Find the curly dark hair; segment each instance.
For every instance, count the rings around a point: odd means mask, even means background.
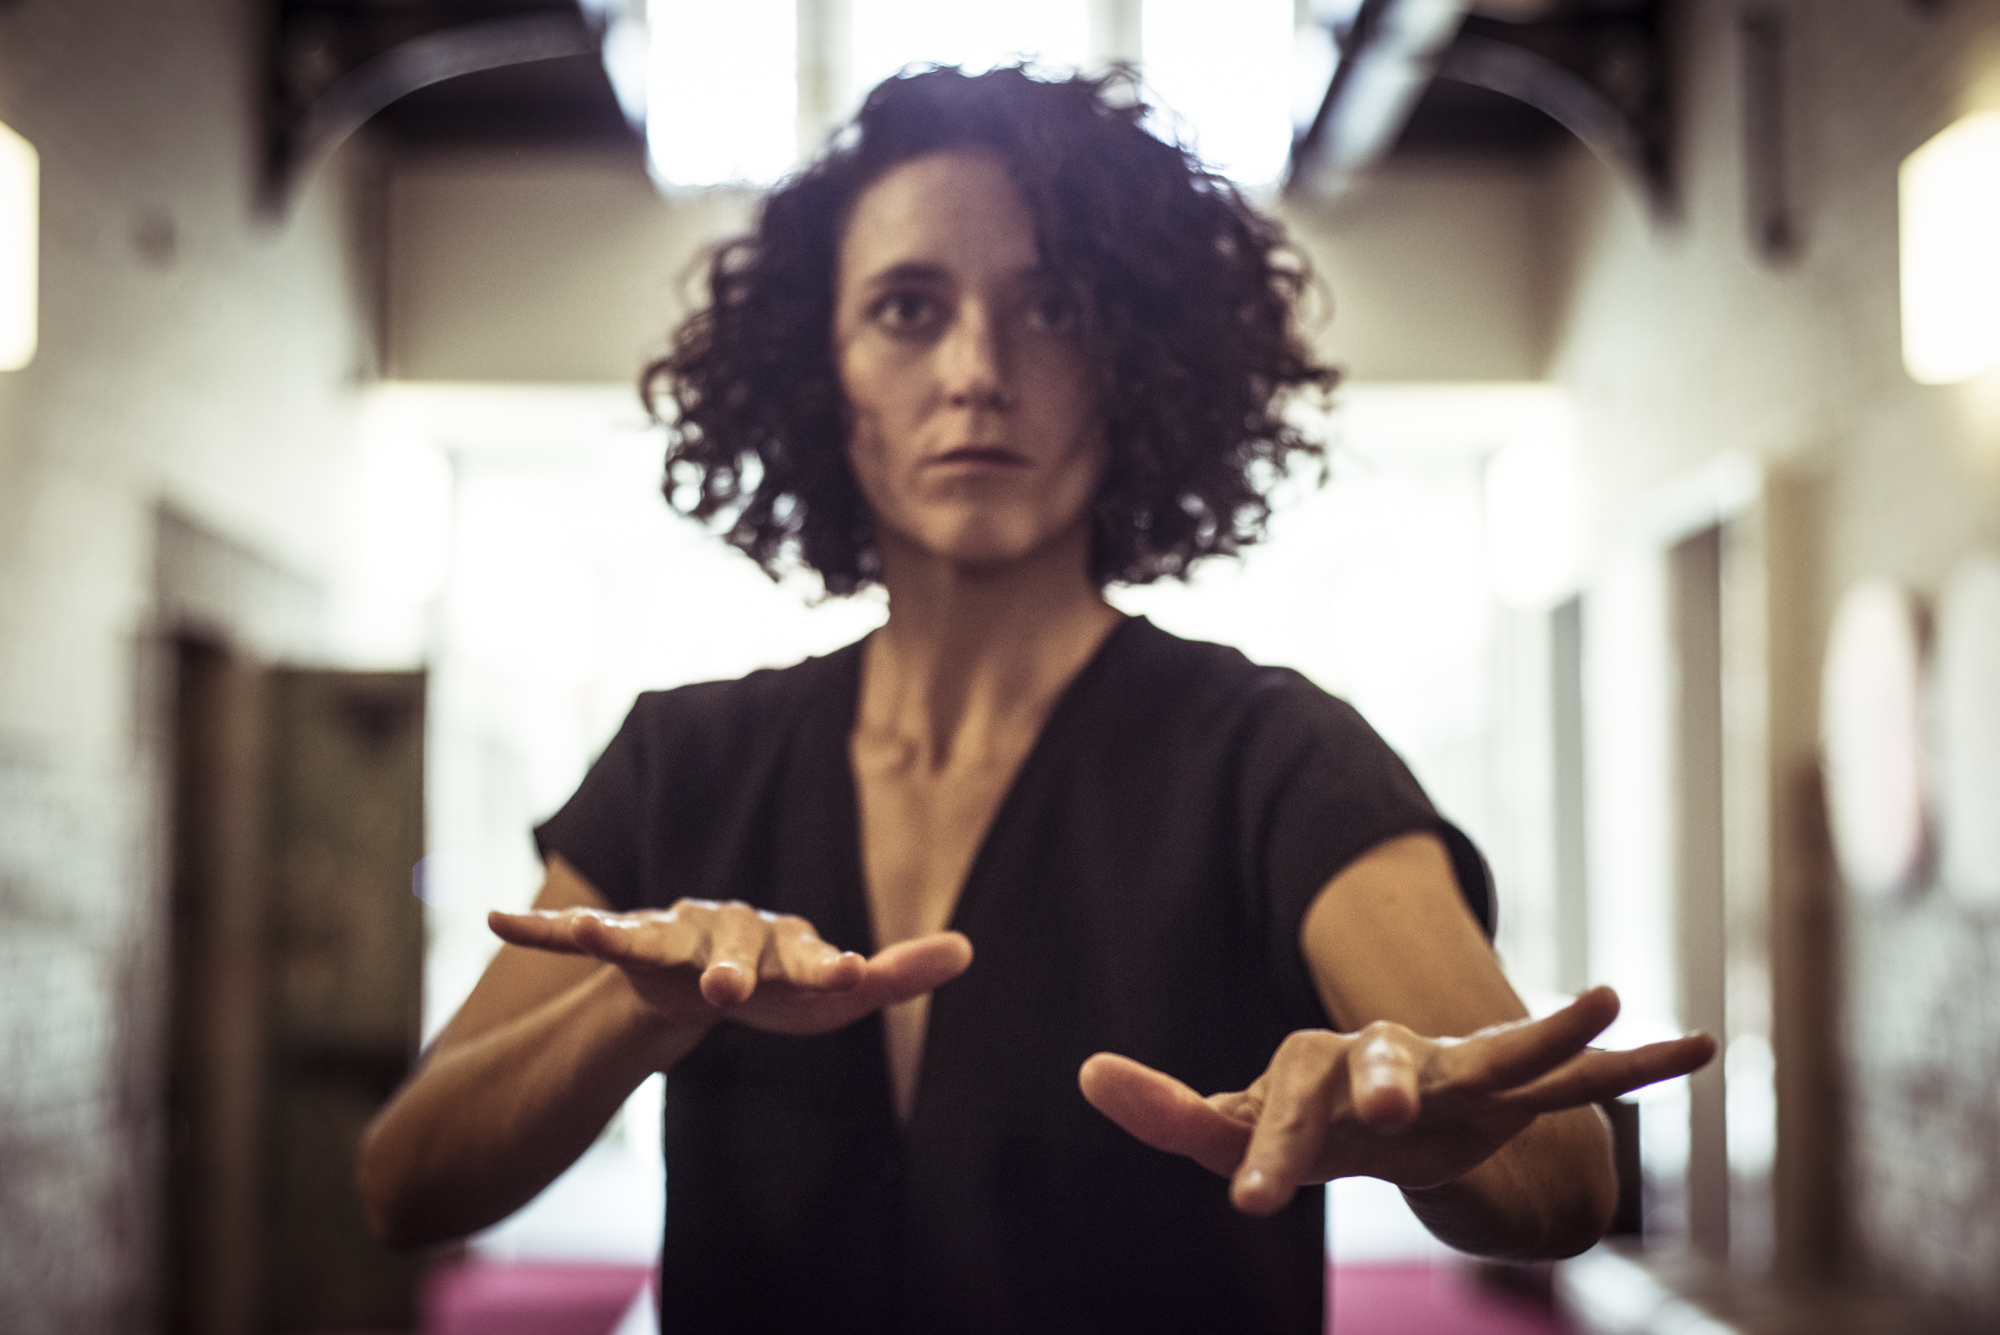
[[[721,245],[707,267],[708,305],[680,326],[667,355],[646,368],[640,383],[647,408],[670,429],[665,494],[677,510],[712,524],[774,577],[799,561],[817,571],[830,594],[846,594],[879,577],[872,516],[847,463],[848,419],[832,345],[838,243],[856,198],[891,167],[924,154],[967,147],[999,156],[1030,209],[1044,263],[1075,295],[1083,347],[1101,374],[1109,460],[1093,506],[1089,572],[1095,583],[1147,583],[1260,539],[1271,511],[1263,492],[1300,457],[1324,458],[1278,411],[1286,392],[1332,388],[1336,373],[1316,360],[1293,323],[1310,271],[1276,224],[1252,210],[1231,183],[1140,126],[1146,112],[1129,72],[1045,82],[1014,66],[972,76],[948,66],[892,77],[878,86],[826,154],[766,197],[752,233]]]

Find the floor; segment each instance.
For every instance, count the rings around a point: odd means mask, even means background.
[[[1548,1308],[1527,1297],[1497,1291],[1478,1282],[1469,1268],[1456,1262],[1417,1262],[1330,1266],[1331,1316],[1328,1335],[1567,1335],[1568,1328]]]
[[[508,1221],[473,1240],[467,1264],[434,1275],[428,1294],[424,1335],[659,1335],[647,1279],[660,1245],[663,1173],[656,1134],[658,1108],[651,1103],[625,1118],[537,1201]],[[1462,1258],[1434,1240],[1409,1211],[1397,1189],[1372,1179],[1352,1178],[1331,1185],[1328,1202],[1328,1249],[1332,1316],[1327,1335],[1567,1335],[1567,1329],[1541,1304],[1480,1284]]]
[[[567,1262],[474,1262],[435,1274],[427,1292],[425,1335],[657,1335],[648,1266]],[[1533,1300],[1492,1290],[1478,1282],[1468,1268],[1453,1262],[1409,1261],[1329,1267],[1332,1316],[1328,1335],[1565,1335],[1565,1327]]]

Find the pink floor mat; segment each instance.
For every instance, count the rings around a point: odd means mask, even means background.
[[[651,1276],[648,1266],[520,1263],[493,1265],[458,1265],[435,1272],[426,1286],[424,1335],[608,1335]],[[1331,1307],[1328,1335],[1568,1335],[1567,1326],[1533,1300],[1483,1288],[1464,1269],[1421,1263],[1341,1266],[1329,1272]]]
[[[1570,1335],[1567,1325],[1532,1299],[1481,1287],[1469,1272],[1452,1265],[1418,1262],[1405,1264],[1343,1265],[1329,1270],[1330,1315],[1328,1335]]]
[[[435,1271],[425,1286],[423,1335],[609,1335],[652,1275],[653,1266],[641,1265],[553,1263],[465,1264]]]

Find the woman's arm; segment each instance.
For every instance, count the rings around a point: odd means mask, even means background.
[[[667,910],[613,915],[600,894],[560,856],[552,856],[533,913],[491,915],[493,929],[508,940],[407,1083],[372,1122],[360,1147],[359,1182],[373,1227],[393,1247],[417,1247],[464,1235],[501,1219],[533,1197],[582,1153],[640,1081],[679,1062],[721,1018],[790,1033],[829,1032],[885,1004],[928,992],[966,968],[971,947],[955,932],[907,941],[866,960],[826,944],[803,919],[760,912],[746,905],[684,900]]]
[[[1354,1034],[1375,1022],[1389,1022],[1420,1035],[1466,1035],[1528,1017],[1460,893],[1448,855],[1435,835],[1397,838],[1377,847],[1334,878],[1313,902],[1302,923],[1300,944],[1326,1009],[1338,1029]],[[1464,1251],[1493,1256],[1545,1257],[1575,1254],[1599,1240],[1616,1206],[1617,1186],[1608,1127],[1593,1104],[1540,1114],[1484,1161],[1442,1185],[1404,1189],[1412,1209],[1440,1239]]]
[[[1586,1047],[1618,1013],[1615,993],[1596,987],[1550,1017],[1529,1021],[1460,897],[1442,845],[1429,834],[1390,840],[1358,860],[1323,888],[1302,923],[1300,944],[1330,1015],[1346,1032],[1307,1029],[1288,1036],[1251,1088],[1203,1097],[1171,1077],[1115,1054],[1097,1054],[1078,1073],[1086,1098],[1136,1137],[1230,1177],[1233,1202],[1249,1213],[1268,1214],[1282,1207],[1302,1184],[1362,1174],[1397,1183],[1433,1233],[1464,1250],[1515,1258],[1573,1255],[1598,1239],[1616,1201],[1608,1135],[1591,1104],[1696,1068],[1713,1056],[1714,1042],[1703,1034],[1615,1053]]]
[[[651,1071],[667,1069],[696,1044],[714,1021],[711,1007],[668,1009],[646,1005],[617,969],[587,956],[549,953],[504,943],[461,1008],[435,1040],[414,1075],[368,1127],[358,1161],[361,1190],[374,1229],[391,1246],[412,1248],[460,1236],[499,1220],[534,1196],[583,1152],[630,1093]],[[560,857],[551,857],[536,910],[608,909],[603,897]]]

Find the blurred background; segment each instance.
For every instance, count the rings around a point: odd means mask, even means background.
[[[367,1237],[350,1179],[358,1131],[469,989],[493,948],[484,913],[526,904],[541,879],[528,828],[564,800],[639,690],[727,676],[839,647],[882,619],[879,597],[816,603],[810,581],[775,583],[662,504],[660,450],[632,386],[691,302],[704,249],[747,225],[757,192],[816,150],[876,80],[912,61],[1140,70],[1159,132],[1192,145],[1286,223],[1322,279],[1311,336],[1348,375],[1333,407],[1300,419],[1331,450],[1331,483],[1288,482],[1269,543],[1180,584],[1113,591],[1119,607],[1304,672],[1366,713],[1494,863],[1504,966],[1535,1009],[1600,980],[1626,999],[1613,1043],[1708,1028],[1726,1056],[1617,1110],[1629,1187],[1616,1238],[1558,1268],[1472,1268],[1426,1239],[1390,1188],[1350,1180],[1329,1196],[1336,1331],[1981,1330],[2000,1325],[2000,113],[2000,0],[770,0],[0,0],[0,1327],[10,1332],[642,1332],[663,1200],[656,1084],[643,1087],[577,1167],[519,1215],[446,1255],[391,1259]]]

